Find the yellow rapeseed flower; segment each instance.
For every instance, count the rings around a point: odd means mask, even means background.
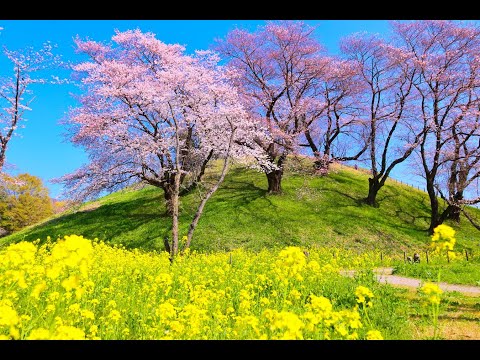
[[[16,311],[13,307],[13,304],[8,300],[2,300],[4,301],[0,301],[0,326],[13,326],[18,324],[20,320],[20,319]]]
[[[355,291],[355,295],[357,298],[357,303],[362,304],[363,304],[367,307],[371,307],[372,306],[372,302],[371,300],[374,296],[372,292],[367,288],[363,286],[358,286]]]
[[[312,294],[311,294],[309,298],[311,303],[307,303],[306,307],[312,311],[316,313],[327,313],[332,311],[332,305],[329,299],[326,298],[322,296],[316,296]]]
[[[83,309],[82,311],[81,309],[81,316],[86,319],[94,320],[95,318],[95,314],[91,311],[87,309]]]
[[[36,285],[35,286],[31,293],[31,296],[37,300],[41,299],[40,298],[40,293],[44,291],[46,287],[46,283],[47,282],[43,281],[42,282]]]
[[[166,302],[159,305],[157,310],[156,311],[156,315],[160,317],[162,319],[171,319],[176,317],[176,311],[174,307],[171,303],[167,302]]]
[[[264,297],[263,296],[260,300],[260,305],[263,306],[268,306],[270,304],[270,300],[268,298]]]
[[[384,340],[384,339],[381,334],[378,330],[369,330],[366,335],[366,340]]]
[[[449,226],[444,224],[441,224],[436,227],[433,234],[431,238],[431,243],[430,247],[435,251],[433,252],[438,252],[453,251],[454,246],[456,241],[455,236],[455,230]],[[453,253],[449,256],[454,257]]]
[[[21,268],[33,264],[35,260],[35,256],[37,251],[37,247],[30,242],[23,241],[18,243],[9,245],[1,258],[2,264],[8,268],[12,269]]]
[[[289,294],[289,295],[293,300],[297,300],[300,299],[301,295],[301,293],[296,289],[292,289]]]
[[[119,311],[117,310],[113,310],[109,313],[108,317],[114,321],[119,321],[121,319],[121,315]]]
[[[46,340],[50,339],[51,335],[49,330],[42,328],[36,328],[38,329],[33,329],[30,333],[30,335],[25,338],[28,340]]]
[[[85,339],[85,335],[84,331],[78,328],[71,326],[59,326],[55,331],[55,332],[51,338],[51,339],[56,340],[83,340]]]
[[[438,285],[431,283],[425,283],[419,290],[419,291],[424,297],[426,303],[435,304],[439,305],[441,298],[440,296],[443,292],[439,287]]]
[[[68,309],[67,313],[74,315],[80,314],[81,310],[80,308],[80,304],[76,303],[74,303],[68,307]]]
[[[56,291],[55,291],[51,293],[47,296],[47,300],[51,302],[56,302],[60,297],[60,293]]]

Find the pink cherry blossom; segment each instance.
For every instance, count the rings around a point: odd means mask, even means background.
[[[255,140],[265,141],[266,137],[261,127],[251,119],[240,100],[240,96],[231,82],[235,74],[218,65],[219,57],[212,52],[201,51],[193,55],[186,55],[184,46],[164,44],[151,33],[142,33],[139,29],[116,33],[112,38],[113,44],[109,45],[88,41],[75,40],[79,50],[91,59],[74,67],[81,77],[81,85],[84,91],[78,107],[72,110],[66,124],[70,129],[69,138],[73,143],[84,148],[89,156],[89,162],[73,173],[56,180],[65,184],[71,197],[78,200],[94,197],[105,191],[113,191],[140,182],[163,188],[168,211],[172,218],[172,259],[178,251],[178,219],[180,186],[193,181],[193,185],[199,181],[211,159],[223,159],[224,165],[219,182],[207,192],[199,207],[188,234],[188,246],[206,201],[211,196],[225,176],[230,160],[256,159],[256,166],[268,167],[269,163]]]

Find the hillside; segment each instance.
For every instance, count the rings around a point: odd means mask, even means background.
[[[425,193],[390,179],[378,195],[380,208],[373,208],[363,204],[360,199],[366,196],[368,177],[364,171],[338,165],[328,177],[319,177],[304,171],[288,170],[285,175],[283,185],[284,194],[279,196],[266,195],[266,176],[255,171],[233,168],[220,188],[207,205],[192,242],[192,249],[206,252],[244,247],[253,250],[259,250],[265,247],[281,247],[289,245],[308,246],[313,244],[342,247],[361,250],[376,249],[395,254],[403,254],[403,250],[413,251],[423,249],[430,241],[425,230],[428,226],[428,199]],[[78,210],[58,215],[42,223],[25,229],[0,240],[0,246],[23,240],[33,241],[39,238],[43,242],[48,235],[53,238],[74,233],[91,238],[98,238],[110,243],[124,244],[128,248],[137,248],[163,250],[163,237],[169,235],[171,221],[164,215],[165,209],[161,190],[151,187],[146,187],[140,190],[124,190],[85,204]],[[480,233],[463,218],[460,225],[450,223],[457,231],[457,250],[465,248],[480,252]],[[182,198],[181,231],[185,234],[189,222],[194,213],[193,204],[198,202],[198,194],[194,192]],[[480,211],[472,209],[474,215],[480,219]]]

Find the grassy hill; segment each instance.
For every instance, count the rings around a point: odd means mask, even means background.
[[[244,247],[253,250],[259,250],[265,247],[283,247],[288,245],[309,246],[314,244],[362,250],[379,249],[386,252],[403,254],[403,250],[413,251],[423,249],[430,241],[425,230],[428,226],[429,204],[426,193],[390,179],[378,195],[380,207],[373,208],[366,205],[360,200],[367,195],[368,176],[364,171],[338,165],[328,177],[315,176],[307,171],[297,171],[293,168],[286,172],[283,183],[284,194],[277,196],[266,195],[266,179],[263,173],[237,168],[231,170],[222,186],[207,204],[192,243],[192,249],[206,252]],[[163,250],[163,237],[170,235],[170,219],[165,216],[165,207],[161,190],[151,187],[146,187],[140,190],[124,190],[85,204],[77,210],[65,213],[1,239],[0,246],[23,240],[31,241],[72,234],[84,235],[89,238],[98,238],[110,243],[124,244],[128,248],[137,248]],[[448,223],[457,230],[457,250],[464,248],[480,252],[480,233],[463,218],[460,225]],[[181,219],[181,232],[185,234],[199,198],[196,191],[182,198]],[[472,209],[474,216],[480,219],[480,211]]]

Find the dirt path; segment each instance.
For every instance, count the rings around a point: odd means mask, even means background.
[[[380,283],[384,283],[389,284],[395,286],[413,288],[417,288],[421,285],[424,280],[406,277],[402,276],[392,275],[393,271],[393,268],[379,268],[374,270],[377,279]],[[442,282],[438,283],[438,284],[441,289],[445,291],[455,291],[471,296],[480,296],[480,287],[476,286],[464,285],[452,284]],[[348,276],[353,276],[356,271],[346,271],[341,274]]]

